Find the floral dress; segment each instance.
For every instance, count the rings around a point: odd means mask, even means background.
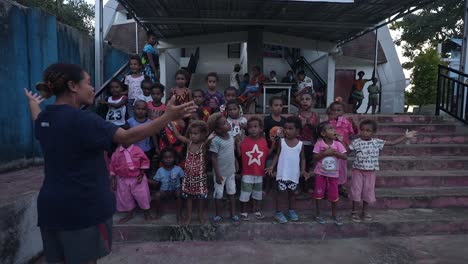
[[[191,198],[206,199],[208,195],[207,179],[206,168],[206,158],[204,150],[204,144],[201,144],[200,148],[195,152],[191,152],[190,149],[192,142],[190,142],[188,147],[185,164],[185,177],[183,178],[182,189],[184,198]]]
[[[176,104],[178,105],[186,103],[190,101],[190,94],[188,89],[184,89],[184,91],[181,95],[177,94],[176,89],[173,89],[172,91],[172,95],[175,96],[176,100]]]

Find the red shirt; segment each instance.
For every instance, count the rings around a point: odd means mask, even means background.
[[[147,104],[148,112],[148,117],[152,120],[153,120],[159,117],[164,113],[166,109],[166,105],[164,104],[159,105],[161,106],[154,106],[152,102],[148,102]]]
[[[261,176],[265,176],[265,164],[269,149],[268,148],[267,142],[264,137],[258,139],[254,139],[247,137],[241,142],[240,148],[242,155],[242,175]]]

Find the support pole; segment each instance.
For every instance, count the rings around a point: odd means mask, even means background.
[[[375,31],[375,40],[374,59],[374,67],[373,71],[372,78],[376,78],[377,74],[378,60],[378,49],[379,45],[378,36],[378,28],[376,28]],[[379,101],[377,113],[380,113],[381,111],[382,93],[379,93]],[[379,82],[380,84],[380,81]]]
[[[468,67],[468,59],[467,61],[468,52],[468,0],[464,0],[464,27],[462,43],[461,57],[460,66],[460,71],[464,73],[467,73]],[[460,98],[457,102],[457,103],[462,102],[462,101],[466,103],[462,106],[462,112],[461,119],[462,117],[465,121],[466,120],[467,108],[467,101],[468,91],[463,95],[463,90],[467,90],[467,87],[463,85],[458,85],[459,88],[457,92],[458,92],[458,96],[456,97]],[[462,82],[466,83],[467,79],[466,81],[461,75],[459,79]],[[465,96],[464,100],[462,100],[462,96]]]
[[[103,0],[96,0],[95,3],[95,37],[94,35],[95,41],[95,77],[94,75],[95,81],[95,86],[98,90],[102,86],[103,82]]]
[[[138,54],[139,54],[139,32],[138,23],[139,22],[135,21],[135,46],[136,50],[135,53]]]

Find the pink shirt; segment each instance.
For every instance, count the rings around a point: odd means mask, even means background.
[[[129,177],[138,177],[143,169],[149,169],[150,165],[150,162],[143,151],[139,147],[132,144],[128,148],[124,148],[121,144],[116,150],[111,157],[111,161],[109,166],[110,176]]]
[[[314,172],[315,174],[335,178],[339,177],[338,173],[339,169],[338,162],[338,158],[334,156],[328,156],[317,162]],[[345,153],[346,151],[345,147],[341,143],[337,141],[333,141],[332,145],[328,145],[320,138],[315,145],[313,151],[315,153],[320,153],[330,147],[331,149],[335,150],[340,153]]]
[[[358,133],[359,132],[354,130],[352,124],[348,119],[343,117],[339,117],[337,120],[335,119],[328,120],[335,129],[337,133],[343,137],[343,142],[348,145],[349,145],[349,135],[353,135]]]

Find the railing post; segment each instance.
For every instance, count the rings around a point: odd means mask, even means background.
[[[96,0],[95,3],[95,37],[94,35],[95,43],[94,41],[95,47],[95,77],[94,75],[95,81],[95,87],[101,87],[103,80],[103,32],[102,27],[103,29],[103,0]]]
[[[439,64],[438,69],[437,87],[436,105],[436,110],[435,115],[438,116],[440,115],[440,110],[441,92],[441,68]]]

